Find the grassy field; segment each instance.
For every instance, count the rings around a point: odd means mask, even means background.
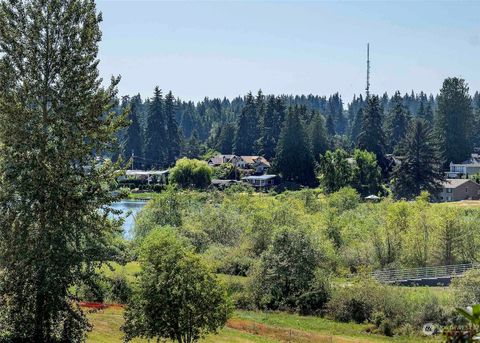
[[[131,200],[147,200],[152,199],[156,195],[159,193],[151,192],[142,192],[138,193],[129,193],[128,195],[128,199]]]
[[[245,311],[237,311],[224,329],[220,331],[218,335],[211,335],[202,341],[206,343],[214,342],[253,343],[286,342],[326,342],[331,343],[402,342],[441,342],[440,338],[425,338],[416,336],[391,338],[367,333],[368,325],[348,323],[339,323],[317,317],[307,317],[283,313],[272,313]],[[122,342],[122,334],[119,327],[123,324],[122,308],[110,308],[88,314],[89,319],[93,326],[93,330],[88,336],[87,342],[96,343],[108,343]],[[136,340],[133,342],[146,342],[146,340]]]

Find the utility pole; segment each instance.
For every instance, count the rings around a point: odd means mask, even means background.
[[[369,50],[369,43],[367,43],[367,74],[366,91],[366,97],[368,100],[370,93],[369,91],[370,87],[370,67]]]

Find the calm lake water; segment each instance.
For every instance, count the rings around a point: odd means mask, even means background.
[[[132,238],[134,224],[135,222],[135,217],[140,210],[147,202],[143,201],[123,200],[113,204],[112,207],[123,212],[122,216],[125,220],[123,225],[124,233],[124,237],[128,239]]]

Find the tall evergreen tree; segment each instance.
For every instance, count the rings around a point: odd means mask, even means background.
[[[283,124],[286,114],[285,115],[286,109],[284,100],[282,97],[278,96],[275,101],[275,111],[277,114],[275,117],[275,119],[272,124],[272,135],[274,139],[274,141],[278,143],[278,142]]]
[[[251,92],[247,94],[245,101],[245,105],[238,119],[235,137],[234,153],[237,155],[253,155],[256,153],[254,149],[254,144],[258,137],[257,138],[258,127],[257,112],[254,98]]]
[[[295,182],[304,185],[313,185],[316,183],[313,158],[311,152],[308,139],[298,112],[298,108],[290,107],[282,129],[276,152],[275,166],[285,180]]]
[[[431,130],[427,122],[422,119],[416,119],[412,124],[407,135],[402,147],[402,152],[404,156],[404,160],[394,171],[394,193],[397,198],[401,198],[412,199],[417,196],[423,191],[427,191],[432,195],[436,195],[441,188],[441,181],[445,179],[442,170],[442,162],[438,148]]]
[[[232,154],[233,152],[233,148],[235,140],[235,125],[232,123],[228,123],[221,127],[221,131],[220,131],[217,143],[216,148],[220,153],[225,154]]]
[[[132,164],[132,169],[140,168],[144,161],[135,157],[141,157],[143,152],[143,133],[139,122],[139,118],[141,109],[141,99],[139,95],[132,97],[130,104],[130,109],[128,117],[130,124],[127,130],[124,143],[123,150],[123,155],[126,161],[133,157]]]
[[[318,163],[320,160],[320,155],[324,155],[328,148],[328,140],[327,133],[323,117],[320,113],[316,113],[310,123],[308,130],[309,140],[310,138],[311,150],[314,158]]]
[[[263,136],[265,121],[265,114],[266,110],[265,97],[260,89],[255,100],[255,105],[257,112],[257,133],[256,131],[257,137],[254,147],[255,154],[262,154],[261,152],[263,149]]]
[[[175,104],[175,100],[171,91],[165,96],[165,116],[167,132],[168,133],[166,161],[168,165],[173,165],[180,155],[182,142],[179,128],[175,118],[176,108]]]
[[[363,114],[362,129],[358,137],[358,147],[363,150],[366,150],[375,154],[379,165],[381,167],[384,177],[388,172],[388,162],[385,156],[385,136],[383,130],[381,109],[378,96],[372,96],[368,98],[367,105],[364,110]]]
[[[363,114],[364,110],[363,108],[359,108],[357,112],[352,127],[351,125],[350,139],[353,146],[356,146],[358,143],[358,137],[361,132],[363,123]]]
[[[277,143],[278,137],[275,137],[275,130],[278,129],[274,126],[279,126],[279,114],[276,109],[276,100],[274,96],[268,97],[265,112],[263,118],[261,140],[261,150],[258,152],[266,158],[271,160],[275,155],[275,151]]]
[[[471,103],[471,99],[468,93],[469,89],[464,79],[457,78],[447,78],[444,82],[438,98],[438,106],[436,120],[436,132],[440,140],[441,149],[444,153],[444,162],[447,164],[451,162],[457,163],[465,160],[469,157],[472,150],[472,131],[474,122],[474,118]]]
[[[166,149],[168,134],[166,127],[166,123],[163,108],[163,100],[160,88],[156,87],[154,91],[154,96],[149,104],[149,110],[147,122],[147,126],[145,132],[145,151],[144,149],[145,164],[147,168],[157,168],[165,166],[167,157],[167,153]]]
[[[92,0],[32,0],[28,1],[0,1],[0,177],[2,181],[0,193],[0,340],[4,342],[84,342],[88,323],[70,290],[93,275],[101,261],[113,259],[110,248],[113,237],[118,237],[118,228],[109,218],[110,204],[119,199],[108,187],[118,175],[119,164],[109,162],[99,165],[96,158],[113,147],[116,130],[126,122],[124,115],[119,116],[113,112],[118,78],[114,78],[108,88],[102,88],[99,76],[97,55],[101,34],[99,27],[101,19]]]
[[[331,137],[333,137],[336,133],[335,128],[334,117],[331,113],[327,115],[326,123],[326,127],[328,135]]]
[[[392,98],[392,103],[390,106],[390,110],[387,119],[388,144],[390,148],[390,152],[393,152],[396,146],[404,139],[408,129],[410,120],[410,114],[403,104],[403,100],[398,90]]]

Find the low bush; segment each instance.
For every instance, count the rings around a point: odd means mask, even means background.
[[[128,303],[130,299],[132,294],[132,290],[128,282],[128,281],[124,275],[116,275],[109,279],[108,300],[110,302],[124,304]]]
[[[473,270],[473,269],[466,272],[462,277],[454,278],[452,281],[451,287],[453,288],[456,304],[460,307],[472,306],[472,305],[480,303],[480,270]]]
[[[390,336],[401,334],[412,334],[415,330],[419,331],[425,323],[432,322],[442,326],[448,324],[449,313],[439,302],[438,298],[434,294],[428,293],[424,295],[413,294],[410,289],[384,285],[370,279],[358,279],[334,291],[331,301],[327,304],[327,314],[334,319],[342,322],[373,323],[375,332]]]

